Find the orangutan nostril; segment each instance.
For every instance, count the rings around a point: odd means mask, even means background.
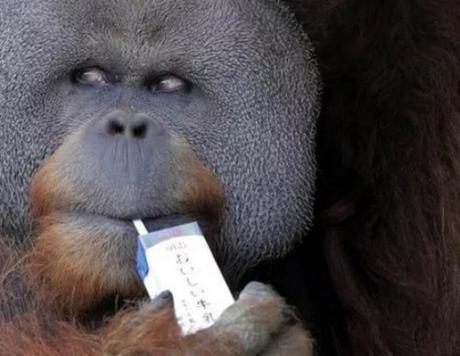
[[[146,137],[148,127],[147,124],[143,123],[135,125],[132,129],[132,135],[134,138],[141,139],[145,138],[145,135]]]
[[[108,125],[108,130],[109,134],[113,136],[120,135],[124,134],[125,130],[125,129],[124,125],[115,120],[111,120]]]

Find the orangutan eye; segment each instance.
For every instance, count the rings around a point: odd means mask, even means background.
[[[190,88],[190,83],[179,77],[173,75],[167,74],[169,75],[162,76],[156,79],[151,83],[150,88],[152,92],[170,93],[177,92],[187,92]]]
[[[102,69],[95,67],[86,68],[80,69],[74,72],[73,77],[75,82],[83,85],[92,86],[104,86],[110,83],[107,78],[107,75]]]

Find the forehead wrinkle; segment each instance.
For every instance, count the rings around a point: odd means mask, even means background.
[[[134,22],[129,23],[125,23],[117,28],[109,26],[103,26],[99,29],[94,29],[88,33],[88,41],[89,53],[96,59],[113,66],[122,67],[124,71],[136,71],[152,64],[161,52],[162,40],[158,35],[158,29],[150,29]]]
[[[265,43],[270,43],[276,35],[270,29],[276,28],[278,24],[268,24],[252,14],[246,14],[241,5],[244,0],[100,0],[101,2],[92,2],[86,9],[85,13],[91,19],[89,28],[85,31],[89,36],[89,55],[103,64],[107,63],[129,75],[151,73],[164,70],[183,71],[187,71],[188,76],[197,75],[201,78],[214,68],[217,73],[226,73],[230,75],[238,71],[240,67],[251,61],[257,61],[264,65],[267,61],[264,54]],[[256,7],[257,1],[252,0],[247,3],[249,8]],[[275,54],[277,45],[270,51]]]

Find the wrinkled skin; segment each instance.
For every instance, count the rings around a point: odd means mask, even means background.
[[[135,232],[128,220],[142,217],[154,228],[180,221],[185,217],[197,218],[204,227],[208,241],[232,287],[237,288],[239,275],[250,266],[284,255],[307,233],[311,223],[315,175],[314,142],[319,86],[318,74],[307,39],[288,11],[274,1],[238,0],[187,1],[183,0],[115,1],[40,0],[36,1],[5,1],[0,8],[0,195],[0,231],[11,244],[34,245],[32,260],[38,279],[64,312],[76,316],[114,294],[122,298],[140,298],[144,293],[134,271]],[[231,354],[274,354],[289,347],[301,354],[309,352],[311,345],[303,330],[282,316],[287,309],[282,299],[264,286],[253,287],[205,334],[174,342],[192,351],[202,346],[215,352],[224,345]],[[124,315],[138,321],[126,323],[115,318],[110,328],[140,328],[146,333],[155,317],[145,318],[152,310],[144,306],[137,313]],[[135,341],[137,333],[133,331],[132,338],[116,339],[107,352],[121,355]],[[171,90],[159,87],[165,77],[167,85],[180,84]],[[31,180],[35,178],[29,199]]]

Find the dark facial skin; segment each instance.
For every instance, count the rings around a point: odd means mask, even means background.
[[[64,187],[58,192],[72,197],[53,207],[74,225],[92,227],[94,238],[103,235],[121,259],[113,262],[121,279],[133,277],[131,264],[136,234],[129,220],[142,217],[155,226],[164,218],[174,221],[176,216],[197,216],[215,232],[209,241],[227,277],[231,278],[250,265],[285,254],[301,236],[305,236],[311,224],[315,174],[315,120],[318,109],[319,77],[308,42],[288,12],[273,1],[239,0],[200,0],[98,1],[42,0],[37,2],[16,1],[0,13],[0,188],[0,230],[17,242],[27,241],[32,228],[28,197],[32,177],[44,160],[53,154],[57,182]],[[197,168],[219,187],[211,192],[216,204],[190,198]],[[21,33],[26,42],[19,42],[11,33]],[[218,201],[220,188],[223,200]]]

